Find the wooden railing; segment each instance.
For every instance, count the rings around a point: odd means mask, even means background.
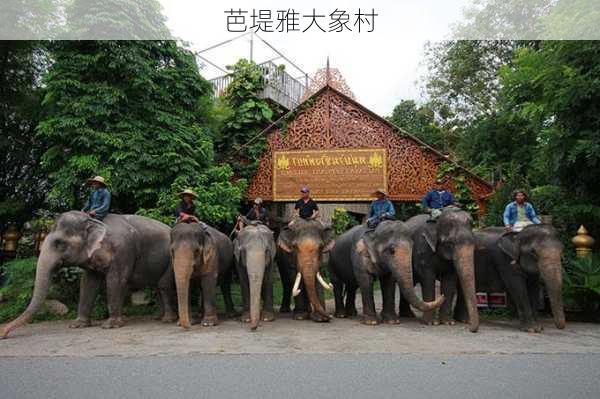
[[[294,78],[283,69],[279,67],[271,61],[256,65],[260,69],[262,78],[265,84],[265,88],[259,95],[261,98],[268,99],[280,105],[286,109],[291,110],[300,104],[300,101],[306,89],[306,83]],[[213,86],[215,96],[222,96],[226,89],[233,79],[233,74],[230,74],[210,80]]]

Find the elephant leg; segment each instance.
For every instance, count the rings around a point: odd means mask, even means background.
[[[250,322],[249,303],[250,303],[249,286],[249,280],[247,270],[245,267],[241,266],[237,268],[240,282],[240,286],[243,305],[243,309],[241,317],[241,321],[245,323]]]
[[[369,274],[363,271],[358,277],[361,293],[363,308],[363,323],[369,325],[375,325],[379,323],[376,313],[373,292],[373,277]]]
[[[262,317],[262,321],[272,321],[275,319],[274,310],[273,282],[272,277],[272,271],[271,266],[268,266],[265,271],[265,275],[263,278],[262,292],[263,308]]]
[[[542,329],[535,323],[528,292],[525,278],[520,272],[517,275],[513,276],[506,285],[507,289],[516,307],[520,322],[520,329],[527,332],[538,332]]]
[[[294,308],[293,312],[295,320],[304,320],[308,319],[310,315],[309,308],[309,302],[305,287],[303,282],[301,282],[300,287],[301,293],[294,298]]]
[[[539,306],[540,292],[539,293],[540,287],[538,279],[532,279],[527,281],[527,290],[532,313],[532,319],[534,326],[535,332],[542,332],[543,328],[537,321],[537,314]]]
[[[423,301],[427,302],[431,302],[435,300],[435,287],[436,279],[434,273],[427,273],[427,275],[422,278],[421,282]],[[428,325],[434,325],[434,310],[423,312],[422,319],[422,323]]]
[[[346,317],[354,317],[357,315],[356,302],[356,292],[358,288],[355,284],[347,284],[346,287],[346,294],[345,313]]]
[[[441,292],[445,297],[446,299],[442,305],[439,312],[439,319],[440,323],[448,325],[454,325],[455,322],[452,316],[452,307],[454,296],[456,295],[456,291],[458,278],[457,274],[451,271],[441,276]]]
[[[465,300],[460,285],[457,285],[456,302],[454,313],[454,320],[463,323],[469,323],[469,318]]]
[[[333,288],[334,295],[335,307],[334,317],[338,318],[342,318],[346,317],[344,306],[344,284],[338,277],[335,273],[331,273],[330,277]]]
[[[203,276],[201,281],[202,291],[203,304],[204,312],[202,320],[202,326],[215,326],[218,322],[216,302],[216,295],[217,277],[213,274],[208,274]]]
[[[289,268],[285,265],[283,261],[279,260],[278,263],[278,267],[282,289],[282,298],[279,313],[291,313],[291,305],[292,291],[293,281],[292,281]]]
[[[399,306],[399,316],[401,317],[414,318],[416,317],[410,306],[409,302],[406,299],[402,294],[400,291]]]
[[[397,324],[400,322],[398,316],[395,311],[395,300],[396,282],[392,275],[389,274],[380,278],[382,295],[383,306],[381,314],[381,317],[384,323],[391,324]]]
[[[122,317],[122,311],[124,299],[127,292],[127,279],[118,271],[118,267],[113,266],[107,274],[106,279],[107,301],[108,305],[109,317],[102,325],[102,328],[117,328],[121,327],[125,324]]]
[[[78,309],[78,316],[70,325],[71,328],[78,328],[91,326],[91,314],[98,292],[100,286],[102,282],[103,276],[97,273],[91,271],[85,270],[81,277],[80,284],[80,291]]]
[[[174,274],[172,268],[169,268],[161,278],[158,284],[159,298],[162,310],[161,320],[167,323],[171,323],[177,321],[176,291],[174,290],[175,284]]]
[[[235,309],[232,298],[231,291],[231,285],[233,277],[232,270],[228,270],[223,277],[222,282],[220,286],[223,296],[226,309],[226,314],[228,318],[233,318],[239,316]]]

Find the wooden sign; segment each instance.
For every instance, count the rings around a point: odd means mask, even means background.
[[[380,148],[374,149],[340,149],[296,151],[274,151],[273,156],[273,201],[288,201],[297,200],[300,196],[300,190],[302,186],[308,186],[311,190],[311,197],[317,200],[334,201],[357,201],[374,200],[373,193],[378,187],[387,190],[387,150]]]

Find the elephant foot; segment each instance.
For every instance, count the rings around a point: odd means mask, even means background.
[[[233,309],[227,309],[225,314],[227,318],[232,319],[234,319],[240,317],[241,313],[232,308]]]
[[[444,319],[440,320],[439,324],[450,326],[452,326],[456,325],[456,321],[452,319]]]
[[[174,323],[178,318],[176,314],[174,313],[166,313],[166,314],[162,316],[160,320],[164,323]]]
[[[215,316],[208,316],[204,318],[203,317],[201,324],[201,325],[205,327],[216,326],[218,323],[218,318]]]
[[[334,317],[337,318],[346,318],[347,316],[345,312],[343,311],[337,311],[334,313]]]
[[[330,317],[326,316],[328,317],[322,315],[315,312],[312,312],[310,316],[311,319],[316,322],[328,322],[330,321]]]
[[[248,311],[244,311],[241,316],[240,319],[241,322],[245,323],[249,323],[251,321],[250,314]]]
[[[81,328],[90,327],[91,325],[91,321],[89,320],[84,320],[77,318],[70,323],[69,327],[72,328]]]
[[[525,325],[521,325],[520,330],[529,333],[540,333],[543,331],[543,327],[541,325],[537,324],[523,324]]]
[[[438,325],[435,323],[438,323],[431,320],[421,319],[420,322],[421,324],[429,326]]]
[[[349,318],[355,317],[359,314],[358,313],[356,309],[356,308],[345,309],[345,316]]]
[[[373,326],[377,325],[379,324],[379,320],[374,316],[369,316],[365,315],[363,318],[362,323],[366,325]]]
[[[264,322],[271,322],[275,320],[275,315],[273,311],[263,311],[262,314],[261,320]]]
[[[119,318],[110,318],[105,321],[102,325],[101,328],[106,329],[119,328],[125,325],[125,323],[121,317],[117,317]]]
[[[293,317],[295,321],[296,320],[307,320],[309,317],[309,313],[307,312],[296,312]]]
[[[388,324],[399,324],[400,322],[399,318],[394,314],[383,314],[382,312],[381,316],[383,323]]]
[[[289,305],[282,305],[279,310],[279,313],[291,313],[292,311]]]

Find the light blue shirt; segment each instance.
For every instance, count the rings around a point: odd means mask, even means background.
[[[371,203],[370,211],[368,217],[369,220],[373,220],[378,218],[384,215],[395,216],[395,210],[393,205],[391,201],[387,199],[380,200],[376,200]]]
[[[96,218],[101,220],[108,214],[110,203],[111,196],[109,191],[106,188],[102,187],[93,191],[90,196],[83,210],[86,212],[95,211],[96,213]]]

